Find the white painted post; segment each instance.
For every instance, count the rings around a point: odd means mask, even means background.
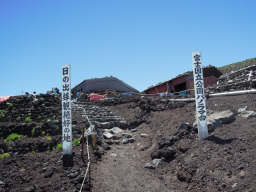
[[[70,65],[63,65],[62,68],[62,138],[63,158],[63,165],[66,166],[73,165],[72,148],[72,123],[71,104],[71,88],[70,69]]]
[[[250,72],[248,76],[248,81],[251,81],[252,77],[252,75],[253,71],[251,69]]]
[[[203,71],[201,59],[201,54],[198,52],[193,52],[192,55],[193,68],[194,84],[195,95],[196,109],[196,115],[198,131],[198,135],[200,140],[202,140],[208,137],[207,117],[206,110],[206,101],[204,85]]]

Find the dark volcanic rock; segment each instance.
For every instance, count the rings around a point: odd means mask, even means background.
[[[51,167],[50,169],[47,169],[44,175],[45,178],[48,178],[52,177],[53,173],[54,175],[54,171]]]
[[[167,136],[165,137],[161,137],[158,142],[158,146],[160,150],[161,148],[173,145],[178,139],[178,137],[174,136]]]
[[[183,182],[190,183],[192,179],[192,175],[188,172],[184,170],[178,170],[177,173],[177,177],[179,181]]]
[[[154,159],[159,159],[164,158],[165,161],[170,161],[174,159],[175,157],[176,151],[170,147],[166,147],[155,151],[151,153],[151,158]]]

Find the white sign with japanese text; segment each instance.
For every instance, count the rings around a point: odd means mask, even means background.
[[[194,86],[195,93],[196,111],[196,116],[198,131],[198,135],[200,140],[204,139],[208,137],[207,117],[206,110],[206,101],[204,85],[203,71],[201,58],[201,54],[198,52],[193,52],[192,55],[193,68]]]
[[[70,65],[63,65],[62,68],[62,141],[63,145],[62,146],[64,155],[72,155],[72,124],[71,105],[71,96],[70,69]]]

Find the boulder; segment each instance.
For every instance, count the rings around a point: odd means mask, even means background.
[[[122,144],[128,144],[129,142],[130,141],[126,138],[125,137],[122,141]]]
[[[239,108],[238,111],[238,115],[241,117],[245,118],[249,118],[256,117],[256,112],[254,111],[245,110],[247,109],[247,106],[246,106],[242,108]]]
[[[5,184],[4,182],[0,180],[0,186],[2,185],[6,185]]]
[[[162,160],[163,159],[153,159],[152,162],[148,163],[145,164],[144,168],[154,169],[158,167]]]
[[[243,107],[242,107],[238,109],[238,113],[239,113],[243,112],[247,110],[247,106]]]
[[[175,136],[168,136],[164,137],[161,137],[158,141],[158,145],[159,149],[164,148],[162,147],[167,147],[172,145],[176,142],[174,141],[177,141],[177,137]]]
[[[142,133],[141,132],[140,136],[146,138],[144,137],[148,137],[148,134]]]
[[[236,118],[235,119],[236,114],[230,110],[224,110],[226,111],[216,112],[208,116],[207,119],[208,130],[211,131],[213,131],[222,124],[227,124],[233,122]],[[193,126],[195,127],[197,126],[197,122],[194,122]]]
[[[127,121],[119,121],[119,126],[122,128],[127,128],[128,124]]]
[[[125,138],[132,138],[132,135],[128,133],[124,133],[121,135]]]
[[[104,132],[103,135],[105,139],[109,139],[113,138],[114,135],[108,132]]]
[[[155,169],[155,168],[152,163],[146,163],[144,167],[145,168],[151,169]]]
[[[177,179],[182,182],[190,183],[192,179],[192,175],[188,172],[184,170],[178,170],[177,173]]]
[[[162,160],[163,159],[154,159],[153,158],[152,163],[155,167],[156,169],[158,167]]]
[[[178,129],[175,134],[177,138],[174,138],[178,140],[180,139],[178,138],[184,137],[186,135],[190,135],[188,134],[192,133],[193,129],[193,125],[192,127],[189,123],[182,123],[178,128]]]
[[[114,127],[109,131],[114,134],[118,134],[123,132],[123,130],[118,127]]]
[[[134,143],[135,141],[135,139],[133,138],[129,138],[128,141],[130,143]]]
[[[159,159],[163,158],[166,161],[170,161],[174,159],[175,157],[176,151],[170,147],[166,147],[155,151],[151,153],[151,158],[154,159]]]

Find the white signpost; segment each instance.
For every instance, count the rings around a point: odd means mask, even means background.
[[[62,68],[62,138],[63,158],[63,164],[68,166],[70,163],[73,164],[72,149],[72,123],[71,104],[71,96],[70,69],[70,65],[63,65]]]
[[[204,85],[203,71],[201,59],[201,54],[198,52],[193,52],[192,55],[193,68],[194,84],[195,95],[196,109],[196,116],[198,131],[198,135],[200,140],[202,140],[208,137],[207,117],[206,110],[206,101]]]

